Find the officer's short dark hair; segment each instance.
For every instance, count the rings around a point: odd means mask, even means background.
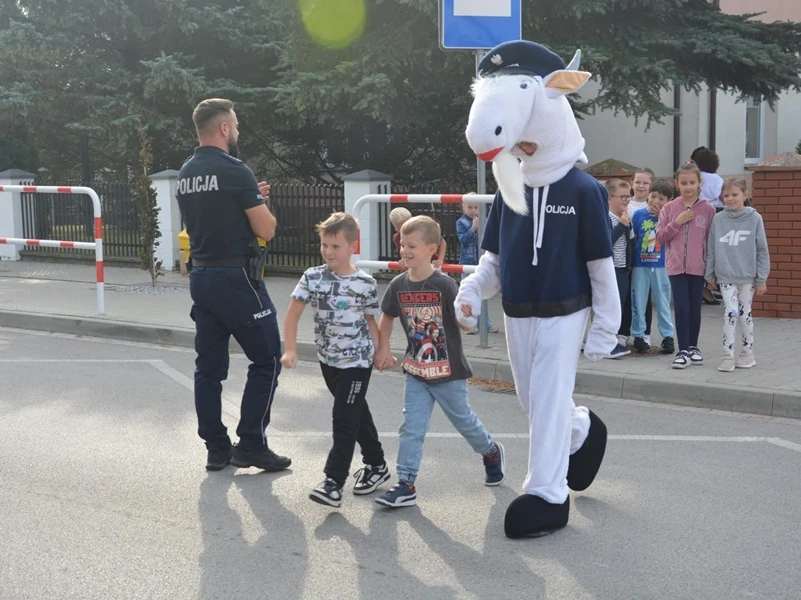
[[[317,224],[316,229],[319,234],[335,236],[342,232],[346,240],[350,243],[356,242],[358,236],[359,226],[357,221],[353,216],[343,212],[335,212],[328,217],[325,221]]]
[[[233,102],[229,100],[220,98],[212,98],[201,101],[196,107],[193,112],[192,118],[198,133],[202,132],[206,129],[210,122],[220,115],[232,112],[234,108]]]

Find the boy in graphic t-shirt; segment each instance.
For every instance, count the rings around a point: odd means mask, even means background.
[[[297,363],[297,332],[299,320],[306,304],[311,304],[314,310],[314,328],[317,353],[325,383],[333,396],[333,442],[324,470],[326,479],[310,492],[310,498],[317,503],[335,507],[341,506],[343,485],[348,476],[356,442],[361,448],[364,465],[357,473],[353,493],[357,495],[369,494],[391,477],[366,398],[377,346],[378,330],[375,318],[380,312],[375,279],[350,263],[357,244],[358,222],[350,215],[338,211],[318,225],[321,255],[326,264],[307,269],[294,289],[284,323],[285,352],[281,359],[282,366],[293,369]]]
[[[653,296],[657,307],[659,331],[662,337],[661,352],[672,355],[675,351],[673,335],[674,329],[671,314],[671,288],[665,265],[665,248],[656,239],[660,210],[673,196],[673,183],[660,178],[651,186],[647,208],[635,212],[631,222],[635,236],[632,284],[632,305],[633,311],[631,332],[634,337],[634,346],[641,354],[650,348],[645,336],[649,297]]]
[[[400,440],[397,462],[398,484],[375,501],[390,508],[416,505],[416,489],[414,483],[421,463],[423,444],[434,405],[439,404],[451,422],[476,452],[482,455],[485,471],[485,486],[497,486],[503,481],[505,469],[504,447],[494,441],[468,403],[468,379],[473,375],[463,351],[458,323],[453,309],[458,289],[457,284],[449,277],[433,269],[431,258],[437,250],[441,235],[439,226],[431,217],[417,216],[406,221],[401,230],[401,254],[408,270],[391,281],[382,301],[379,328],[379,347],[375,363],[379,369],[391,367],[395,361],[390,351],[389,342],[394,320],[399,317],[408,341],[402,367],[406,375],[404,390],[404,421],[399,430]]]

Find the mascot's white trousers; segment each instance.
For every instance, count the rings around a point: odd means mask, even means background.
[[[586,308],[569,316],[550,318],[504,318],[509,356],[518,397],[528,416],[530,432],[529,469],[523,488],[526,493],[537,496],[552,504],[563,504],[568,496],[567,476],[569,457],[581,447],[588,435],[590,425],[589,410],[585,407],[576,407],[573,402],[574,387],[581,346],[590,309]]]

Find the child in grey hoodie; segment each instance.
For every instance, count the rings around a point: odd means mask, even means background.
[[[723,200],[726,208],[714,217],[709,235],[705,279],[713,285],[720,284],[725,306],[723,333],[723,357],[718,371],[731,372],[736,368],[750,368],[756,365],[753,349],[753,323],[751,311],[753,296],[765,294],[770,265],[768,246],[762,217],[753,208],[744,206],[746,195],[746,181],[733,177],[725,182],[723,188]],[[735,329],[738,319],[740,323],[742,344],[738,358],[734,358]]]

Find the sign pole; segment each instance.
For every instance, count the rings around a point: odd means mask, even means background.
[[[488,301],[482,299],[481,306],[481,312],[478,323],[481,348],[488,348]],[[486,163],[477,157],[477,194],[486,194]],[[479,257],[483,252],[480,247],[483,236],[486,219],[486,215],[485,208],[479,204],[479,224],[478,228],[479,248]],[[480,49],[475,52],[476,72],[476,77],[478,76],[479,66],[483,53]]]

